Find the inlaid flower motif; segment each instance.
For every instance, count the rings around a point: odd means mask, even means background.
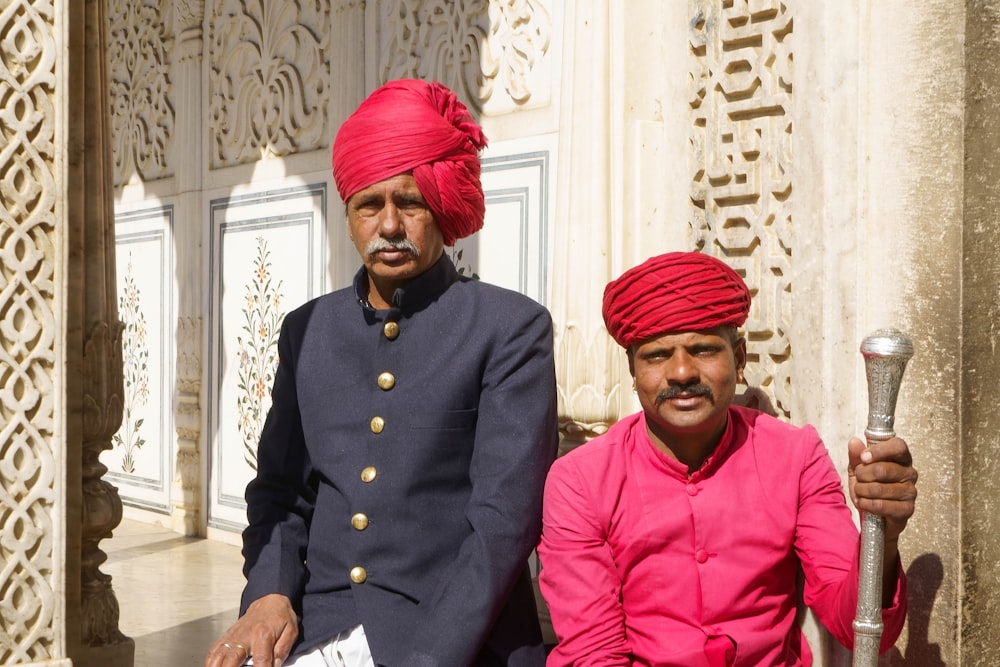
[[[147,328],[140,292],[136,284],[132,261],[130,256],[124,280],[123,290],[119,297],[119,316],[123,325],[123,339],[122,344],[124,383],[123,424],[112,439],[113,447],[121,449],[121,465],[123,473],[135,473],[136,453],[147,442],[142,436],[141,430],[144,420],[140,415],[148,400],[149,392],[149,353],[146,334]]]
[[[274,284],[271,272],[270,253],[263,237],[257,237],[257,250],[251,278],[245,286],[242,333],[237,339],[237,404],[238,414],[237,427],[243,441],[244,459],[251,468],[257,470],[257,445],[269,407],[266,401],[278,365],[277,336],[284,313],[278,309],[281,299],[281,280]]]

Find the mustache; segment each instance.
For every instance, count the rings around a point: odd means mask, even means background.
[[[683,395],[692,396],[705,396],[711,399],[714,399],[711,388],[707,385],[700,383],[695,383],[687,385],[673,385],[659,392],[654,400],[657,407],[666,401]]]
[[[371,256],[381,251],[387,250],[402,251],[408,252],[415,257],[419,257],[419,250],[415,244],[410,240],[405,238],[399,239],[388,239],[381,237],[376,237],[369,242],[365,249],[366,255]]]

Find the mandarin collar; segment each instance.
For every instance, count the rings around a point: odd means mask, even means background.
[[[734,412],[731,406],[727,413],[727,422],[723,433],[716,447],[697,470],[689,473],[686,465],[662,451],[653,442],[649,435],[645,413],[637,424],[637,437],[641,439],[646,446],[647,451],[651,452],[660,466],[674,476],[693,482],[701,480],[711,476],[717,471],[732,450],[735,439]]]
[[[411,314],[422,309],[446,291],[448,287],[459,280],[460,276],[452,261],[446,252],[442,252],[441,257],[427,270],[397,289],[391,298],[391,309],[407,314]],[[366,268],[362,266],[356,274],[353,283],[358,302],[367,311],[375,311],[368,301],[368,276]]]

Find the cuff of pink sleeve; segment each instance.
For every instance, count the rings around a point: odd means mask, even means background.
[[[880,646],[880,652],[884,652],[892,648],[901,633],[906,617],[908,605],[907,583],[904,570],[900,559],[897,554],[897,573],[895,589],[891,606],[882,609],[883,631]]]

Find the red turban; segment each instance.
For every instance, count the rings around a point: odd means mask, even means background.
[[[342,125],[335,139],[332,156],[334,180],[344,203],[355,193],[373,184],[412,170],[416,184],[438,222],[446,245],[452,246],[456,239],[471,235],[483,226],[485,211],[478,152],[486,146],[487,140],[482,130],[453,92],[442,84],[410,79],[389,81],[373,92]]]
[[[624,273],[605,287],[602,312],[608,332],[621,345],[627,348],[636,343],[667,332],[706,330],[723,325],[740,326],[747,320],[751,299],[749,291],[739,274],[721,260],[699,252],[674,252],[653,257]]]

